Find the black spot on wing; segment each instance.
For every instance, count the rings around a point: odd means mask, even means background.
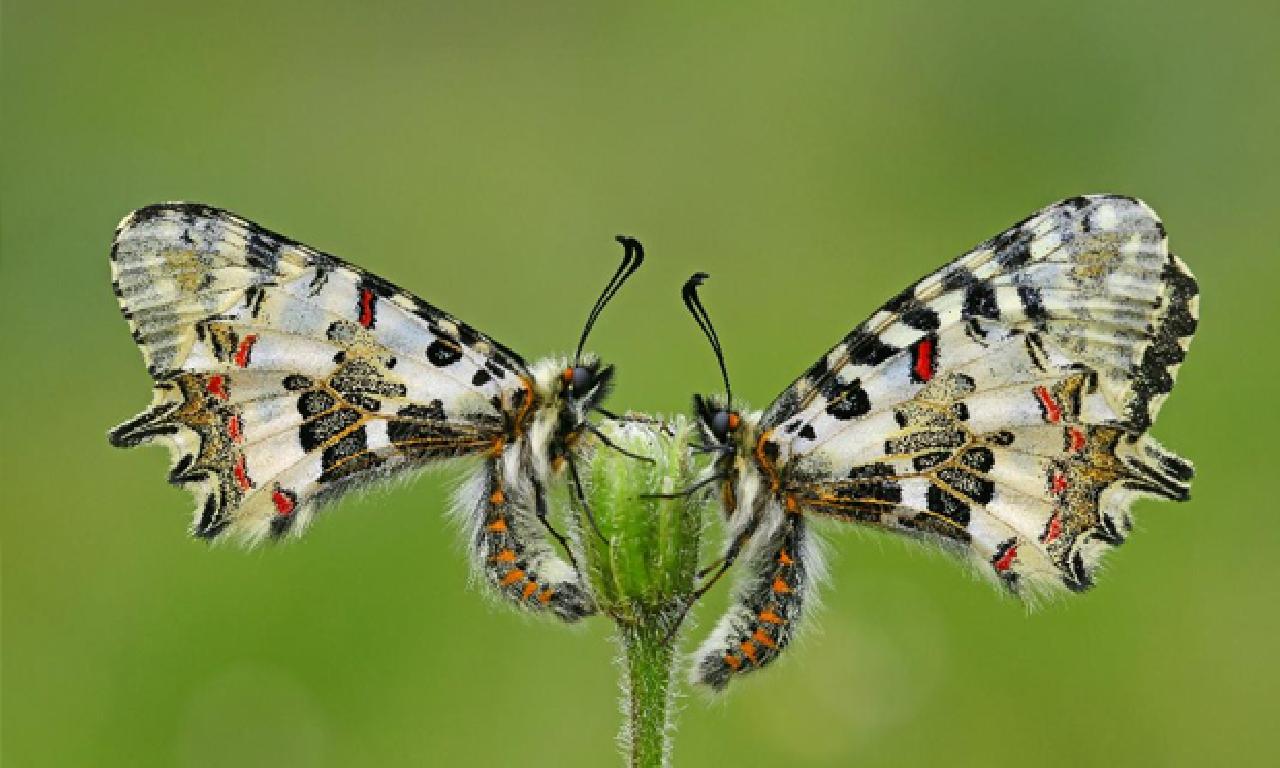
[[[447,343],[439,339],[437,339],[430,344],[426,352],[428,360],[434,365],[438,367],[446,367],[455,363],[462,358],[462,354],[461,349],[455,345]]]
[[[984,473],[990,471],[994,465],[995,461],[993,452],[988,448],[979,446],[968,450],[961,454],[960,459],[961,464],[971,469]]]
[[[995,320],[1001,318],[994,287],[986,282],[979,281],[973,283],[966,289],[964,299],[962,311],[962,318],[969,319],[980,317]]]
[[[300,444],[304,451],[312,451],[327,443],[360,421],[360,415],[355,409],[343,408],[317,416],[303,423],[299,431]]]
[[[991,246],[997,263],[1007,270],[1015,270],[1026,264],[1030,259],[1030,244],[1033,236],[1031,232],[1019,227],[1015,227],[996,237],[992,242]]]
[[[985,505],[991,502],[994,496],[994,483],[977,475],[963,469],[954,467],[939,469],[936,474],[937,478],[959,494],[979,504]]]
[[[335,407],[336,401],[334,397],[324,390],[312,390],[304,392],[299,398],[297,404],[300,415],[305,419],[309,419]]]
[[[854,365],[871,366],[878,365],[898,353],[899,349],[882,341],[878,335],[860,330],[853,333],[846,341],[846,348],[849,359]]]
[[[929,511],[942,516],[963,527],[967,526],[970,519],[971,508],[968,504],[956,498],[936,484],[931,483],[926,493],[926,505]]]
[[[293,391],[298,391],[312,388],[314,385],[312,379],[300,374],[292,374],[285,377],[282,381],[282,385],[286,390]]]
[[[826,412],[836,419],[844,421],[859,417],[869,412],[870,408],[870,399],[857,378],[849,382],[844,382],[837,378],[829,382],[823,393],[829,400],[826,406]]]
[[[941,277],[941,286],[944,291],[950,291],[967,286],[975,280],[973,274],[966,268],[959,266],[953,266]]]
[[[365,425],[357,427],[324,449],[322,456],[323,470],[319,478],[319,482],[326,483],[333,482],[367,470],[375,469],[384,462],[381,458],[368,451]]]
[[[1019,286],[1017,290],[1020,301],[1027,317],[1042,328],[1049,317],[1043,302],[1042,295],[1039,289],[1031,286]]]
[[[913,466],[916,471],[920,472],[942,464],[952,456],[952,453],[947,451],[935,451],[918,455],[913,458]]]
[[[249,265],[265,272],[274,273],[276,272],[279,257],[280,245],[279,241],[263,231],[255,231],[249,237],[246,246],[246,259]]]
[[[492,380],[491,374],[485,369],[481,368],[476,371],[472,378],[472,385],[480,388]]]
[[[908,326],[915,329],[928,332],[937,330],[940,325],[940,319],[935,310],[923,305],[919,305],[909,308],[901,314],[901,321]]]
[[[410,404],[399,410],[397,414],[411,420],[426,421],[433,421],[444,422],[447,418],[441,399],[434,399],[428,404]]]
[[[915,290],[913,286],[901,292],[885,303],[882,310],[892,313],[901,313],[915,302]]]
[[[224,508],[224,503],[217,491],[212,491],[205,497],[199,518],[192,531],[193,535],[199,538],[213,539],[229,525],[230,521]]]

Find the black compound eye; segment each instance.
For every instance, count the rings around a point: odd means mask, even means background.
[[[711,425],[712,431],[718,438],[723,439],[727,436],[730,428],[731,420],[730,412],[723,410],[715,412],[712,418]]]
[[[572,369],[571,384],[572,389],[576,392],[583,392],[589,388],[593,382],[593,376],[590,369],[582,366],[576,366]]]

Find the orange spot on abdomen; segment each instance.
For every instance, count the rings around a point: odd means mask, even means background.
[[[763,646],[772,649],[776,649],[777,645],[774,641],[768,634],[764,632],[763,628],[758,628],[753,634],[753,640]]]

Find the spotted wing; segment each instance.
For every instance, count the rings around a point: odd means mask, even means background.
[[[301,530],[318,504],[352,486],[429,461],[490,450],[505,432],[507,414],[517,412],[530,396],[525,365],[516,354],[441,311],[369,273],[221,210],[178,202],[138,209],[120,224],[112,251],[113,283],[123,311],[156,385],[150,409],[111,432],[112,443],[128,447],[156,439],[169,445],[175,458],[170,481],[189,486],[199,499],[192,531],[203,538],[236,533],[250,540]]]
[[[1193,468],[1145,434],[1170,390],[1197,323],[1197,285],[1184,263],[1167,250],[1164,227],[1141,201],[1117,196],[1089,196],[1062,201],[1039,212],[910,287],[856,329],[787,390],[764,415],[762,451],[777,470],[783,489],[804,509],[951,544],[975,558],[987,572],[1019,593],[1088,587],[1102,551],[1123,541],[1131,526],[1129,505],[1140,494],[1185,500]]]

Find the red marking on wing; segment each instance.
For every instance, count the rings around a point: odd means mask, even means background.
[[[245,336],[239,345],[235,355],[235,364],[241,368],[246,368],[249,362],[251,350],[258,338],[257,334],[250,334]]]
[[[1044,418],[1049,423],[1058,423],[1061,419],[1062,412],[1060,406],[1049,392],[1044,386],[1038,386],[1033,389],[1033,392],[1038,399],[1044,412]]]
[[[931,336],[925,336],[917,343],[915,348],[914,373],[917,379],[923,382],[931,381],[935,373],[935,358],[934,354],[935,342]]]
[[[373,325],[374,317],[373,312],[374,294],[370,289],[365,288],[361,290],[360,299],[360,311],[359,322],[364,328],[369,328]]]
[[[1082,430],[1074,426],[1070,426],[1067,431],[1069,450],[1073,452],[1079,452],[1085,447],[1086,439],[1085,435]]]
[[[1002,573],[1010,569],[1017,555],[1018,548],[1015,544],[1008,547],[993,563],[995,570]]]
[[[242,491],[251,488],[252,482],[247,474],[244,455],[240,455],[237,459],[234,469],[235,478]]]
[[[1060,514],[1055,512],[1049,521],[1046,530],[1041,539],[1041,543],[1048,544],[1055,540],[1061,535],[1062,529],[1062,524]]]
[[[1069,483],[1064,473],[1054,468],[1051,478],[1051,491],[1056,494],[1062,493],[1069,487]]]
[[[229,419],[227,425],[227,430],[228,434],[233,441],[238,443],[242,441],[243,437],[241,426],[240,415],[233,414]]]
[[[225,378],[221,375],[217,374],[210,376],[206,384],[206,390],[211,394],[220,399],[227,400],[229,395],[225,387]]]
[[[290,495],[278,488],[273,491],[272,498],[273,502],[279,515],[286,516],[292,514],[296,506],[294,499]]]

